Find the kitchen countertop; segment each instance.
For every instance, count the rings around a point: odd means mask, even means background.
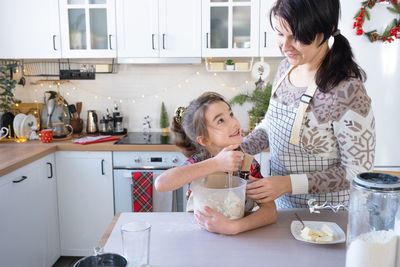
[[[53,141],[52,143],[44,143],[40,141],[28,141],[24,143],[17,143],[13,141],[3,141],[4,139],[0,143],[0,177],[9,173],[23,166],[41,158],[56,151],[180,151],[175,145],[114,145],[114,141],[104,142],[85,145],[76,144],[72,143],[72,139],[68,140]]]
[[[150,253],[150,266],[267,266],[296,267],[304,266],[311,267],[315,266],[334,267],[345,265],[346,243],[334,244],[313,244],[295,240],[290,231],[290,224],[295,218],[293,212],[297,212],[304,221],[311,220],[336,222],[346,233],[347,219],[347,212],[343,211],[336,213],[324,210],[319,214],[310,214],[307,209],[278,210],[278,219],[277,223],[233,236],[214,234],[199,228],[193,221],[193,213],[156,213],[122,213],[115,216],[103,237],[97,246],[104,246],[104,252],[109,252],[122,254],[122,245],[120,229],[123,224],[136,220],[149,222],[152,226],[151,230]]]

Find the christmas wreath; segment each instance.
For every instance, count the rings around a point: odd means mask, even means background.
[[[390,43],[396,39],[400,39],[400,19],[395,18],[386,28],[382,34],[377,33],[377,30],[373,30],[368,32],[364,32],[362,27],[366,17],[366,19],[370,20],[370,15],[367,8],[372,9],[377,1],[382,2],[388,2],[392,5],[386,8],[391,12],[392,12],[398,15],[400,14],[400,3],[396,0],[370,0],[362,2],[362,6],[356,14],[354,18],[355,20],[353,27],[353,29],[356,29],[356,34],[359,35],[363,35],[363,34],[367,36],[371,42],[374,42],[380,40],[383,42],[388,42]]]

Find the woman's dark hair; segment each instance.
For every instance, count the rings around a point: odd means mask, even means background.
[[[202,136],[208,139],[207,124],[205,114],[206,110],[210,104],[217,102],[224,102],[229,106],[228,102],[220,94],[213,92],[206,92],[191,102],[180,118],[176,115],[172,118],[171,128],[174,139],[174,143],[183,150],[184,155],[188,157],[196,153],[203,159],[208,158],[210,155],[206,149],[197,142],[197,137]]]
[[[340,14],[340,4],[339,0],[277,0],[270,13],[270,22],[272,26],[272,17],[277,17],[281,18],[287,22],[293,35],[294,39],[299,41],[304,44],[311,44],[315,39],[318,34],[323,34],[323,40],[320,45],[329,39],[330,36],[338,30],[338,22]],[[334,35],[334,43],[322,62],[316,74],[316,83],[321,91],[325,92],[336,86],[342,81],[352,77],[365,81],[367,76],[364,71],[355,63],[350,45],[346,37],[339,33]]]

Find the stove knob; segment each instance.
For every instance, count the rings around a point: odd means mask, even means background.
[[[179,161],[178,157],[173,157],[172,159],[172,163],[177,163]]]
[[[140,157],[135,157],[134,162],[136,163],[140,163],[141,161]]]

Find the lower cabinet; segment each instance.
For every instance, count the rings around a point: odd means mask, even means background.
[[[61,255],[66,256],[86,256],[93,254],[93,249],[101,238],[108,226],[114,216],[113,195],[112,156],[112,152],[62,151],[56,151],[56,165],[58,200],[60,228],[61,250]]]
[[[49,155],[10,173],[0,178],[0,256],[1,266],[14,267],[26,266],[35,267],[52,266],[60,255],[56,183],[54,164],[54,155]],[[49,176],[53,173],[52,177]]]

